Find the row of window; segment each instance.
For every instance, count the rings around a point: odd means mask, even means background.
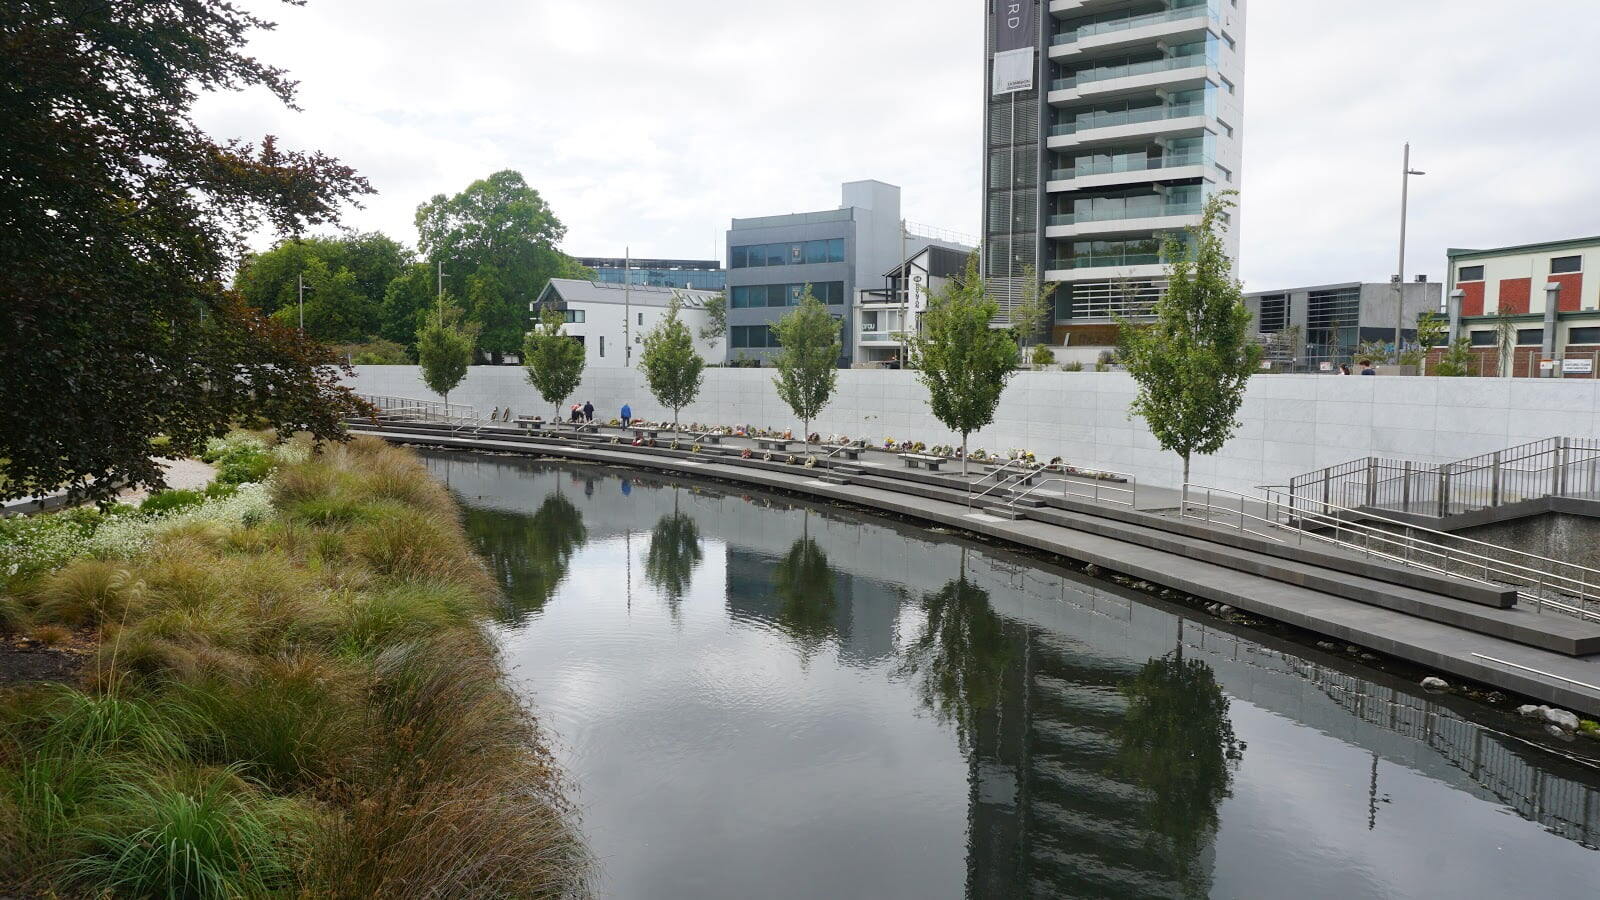
[[[740,268],[845,262],[845,243],[843,238],[732,247],[731,252],[730,267],[736,269]]]
[[[1556,257],[1550,260],[1549,274],[1563,274],[1578,273],[1582,271],[1582,256]],[[1458,282],[1476,282],[1485,280],[1485,266],[1481,265],[1461,266],[1458,271]]]
[[[1584,327],[1569,329],[1567,343],[1573,345],[1600,345],[1600,327]],[[1516,346],[1543,346],[1544,328],[1518,329],[1516,333]],[[1499,331],[1487,330],[1479,330],[1470,333],[1471,346],[1480,347],[1499,347]]]
[[[731,289],[730,304],[732,308],[752,308],[798,306],[806,284],[768,285],[736,286]],[[830,305],[840,305],[844,303],[844,282],[835,281],[811,283],[812,295],[820,302]]]

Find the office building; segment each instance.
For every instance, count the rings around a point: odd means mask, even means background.
[[[1199,223],[1203,201],[1218,191],[1239,188],[1244,96],[1245,0],[989,0],[985,102],[984,274],[1005,312],[1022,299],[1025,267],[1031,266],[1046,282],[1058,282],[1052,343],[1069,347],[1107,347],[1115,344],[1116,318],[1145,316],[1164,287],[1163,241]],[[1225,239],[1231,256],[1237,259],[1238,229],[1232,222]]]
[[[664,287],[634,286],[576,279],[552,279],[530,307],[536,319],[540,311],[550,306],[563,311],[566,324],[562,331],[585,345],[587,366],[591,368],[637,367],[643,336],[666,318],[670,304],[677,300],[681,319],[694,337],[697,352],[705,359],[722,359],[722,341],[711,342],[699,335],[709,320],[704,304],[717,293]]]
[[[1252,316],[1252,331],[1259,335],[1265,349],[1265,359],[1275,371],[1330,371],[1354,361],[1360,344],[1384,343],[1392,346],[1401,294],[1393,283],[1365,283],[1357,282],[1247,293],[1243,299]],[[1404,285],[1403,309],[1397,321],[1402,324],[1402,341],[1408,346],[1415,342],[1417,317],[1426,312],[1441,312],[1444,286],[1420,276],[1417,281]]]
[[[580,257],[576,261],[581,265],[594,271],[598,282],[621,284],[627,282],[637,286],[680,288],[707,291],[723,291],[726,287],[726,273],[720,261],[646,258]]]
[[[1600,236],[1484,250],[1448,249],[1451,335],[1468,337],[1475,354],[1496,358],[1483,372],[1530,376],[1593,377],[1600,354],[1600,277],[1588,278],[1586,274],[1600,272]],[[1514,332],[1514,349],[1503,346],[1502,329]]]
[[[770,327],[798,303],[805,285],[843,321],[841,365],[849,366],[856,346],[851,330],[855,292],[862,287],[881,284],[882,275],[903,260],[904,246],[899,187],[876,181],[860,181],[843,184],[841,205],[837,209],[750,218],[734,218],[728,233],[728,326],[727,357],[730,362],[766,362],[778,349]]]
[[[962,273],[974,248],[950,242],[919,242],[922,246],[903,262],[883,275],[883,287],[860,290],[856,297],[854,327],[855,339],[854,366],[858,368],[897,367],[905,360],[907,336],[919,332],[921,317],[931,298],[940,296],[954,278]]]

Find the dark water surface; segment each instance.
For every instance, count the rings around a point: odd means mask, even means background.
[[[428,455],[429,464],[465,501],[469,529],[511,598],[504,615],[507,661],[559,741],[558,753],[575,780],[585,831],[600,862],[603,895],[628,898],[873,897],[1596,897],[1600,885],[1600,773],[1479,725],[1392,678],[1164,607],[1102,582],[893,522],[662,478],[487,457]]]

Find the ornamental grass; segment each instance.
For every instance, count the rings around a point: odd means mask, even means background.
[[[497,599],[496,585],[469,548],[453,501],[409,453],[366,437],[313,456],[292,445],[259,455],[242,439],[217,449],[243,457],[243,475],[266,478],[267,515],[195,516],[146,531],[131,552],[84,556],[8,584],[0,595],[0,627],[92,629],[100,641],[78,684],[0,688],[0,895],[163,897],[569,897],[589,894],[591,868],[562,779],[532,713],[508,688],[488,622]],[[171,509],[202,509],[184,496],[168,502]]]

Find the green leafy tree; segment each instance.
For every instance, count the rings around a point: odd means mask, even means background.
[[[234,281],[235,287],[249,303],[277,316],[279,322],[298,327],[300,283],[305,285],[305,317],[307,334],[330,343],[357,341],[379,334],[381,310],[387,286],[410,263],[410,253],[404,246],[382,234],[376,232],[335,237],[319,237],[284,240],[267,252],[246,257]]]
[[[678,302],[674,301],[669,308],[668,316],[644,337],[640,365],[650,390],[658,402],[673,411],[673,429],[677,431],[680,410],[694,401],[702,386],[705,361],[696,352],[689,329],[680,319]]]
[[[481,326],[480,348],[498,365],[505,354],[520,350],[529,324],[528,303],[538,297],[551,277],[570,277],[582,269],[556,248],[566,229],[539,193],[516,171],[504,170],[474,182],[456,196],[436,195],[418,208],[415,219],[420,238],[419,247],[430,263],[443,262],[445,275],[466,297],[470,318]]]
[[[1042,282],[1035,268],[1030,264],[1024,264],[1022,276],[1022,297],[1009,316],[1019,347],[1025,348],[1040,335],[1047,323],[1054,318],[1053,298],[1060,283]]]
[[[352,364],[357,366],[374,365],[408,365],[412,361],[402,345],[382,339],[376,339],[371,341],[340,346],[337,351]]]
[[[1244,304],[1221,235],[1234,192],[1223,192],[1207,200],[1200,225],[1192,229],[1192,256],[1174,239],[1169,239],[1168,288],[1154,306],[1155,323],[1144,327],[1121,320],[1122,343],[1119,357],[1139,387],[1129,414],[1142,416],[1161,447],[1182,457],[1185,504],[1193,454],[1211,454],[1220,449],[1239,427],[1237,416],[1250,377],[1258,371],[1263,348],[1249,338],[1251,316]]]
[[[1246,747],[1236,738],[1229,716],[1229,702],[1208,665],[1201,660],[1185,660],[1180,651],[1149,660],[1123,690],[1129,703],[1118,731],[1119,746],[1113,767],[1117,774],[1144,789],[1142,817],[1149,834],[1166,839],[1168,846],[1153,845],[1151,852],[1171,849],[1185,894],[1204,897],[1205,868],[1197,864],[1201,849],[1217,833],[1219,804],[1229,796],[1232,774]]]
[[[699,337],[707,342],[714,349],[716,345],[727,333],[727,315],[728,303],[726,294],[720,292],[706,300],[703,308],[707,315],[707,324],[701,327],[699,331]]]
[[[1474,369],[1474,358],[1469,337],[1462,336],[1452,343],[1441,359],[1435,371],[1437,375],[1444,377],[1463,377],[1471,374]]]
[[[465,378],[474,356],[475,330],[463,324],[459,308],[441,297],[436,315],[427,318],[417,334],[418,359],[424,383],[434,392],[440,394],[447,406],[449,393]]]
[[[547,403],[553,404],[557,410],[555,418],[560,420],[560,407],[578,387],[586,364],[585,348],[581,343],[563,332],[564,318],[562,311],[549,306],[543,310],[540,320],[524,339],[523,360],[529,382]]]
[[[811,287],[808,283],[803,289],[799,306],[773,326],[781,349],[773,361],[778,373],[774,380],[778,394],[803,423],[802,440],[810,435],[810,423],[833,396],[837,381],[837,362],[842,352],[841,325],[813,295]]]
[[[415,351],[415,338],[424,317],[431,311],[437,295],[437,279],[433,267],[426,264],[413,264],[405,267],[398,276],[391,281],[385,290],[379,313],[379,337],[405,345],[411,353]]]
[[[963,475],[968,471],[967,447],[970,434],[992,422],[1004,386],[1018,368],[1019,348],[1011,333],[990,327],[998,312],[998,305],[987,293],[974,256],[969,259],[965,272],[953,279],[941,295],[933,299],[922,318],[922,331],[912,342],[914,364],[918,370],[918,378],[928,390],[931,411],[940,422],[961,435]]]
[[[269,136],[256,143],[212,137],[192,120],[193,105],[200,94],[259,88],[292,108],[295,84],[286,73],[245,53],[249,41],[272,23],[223,0],[194,0],[183,3],[6,3],[0,12],[0,297],[0,497],[11,498],[65,487],[81,498],[104,499],[125,485],[161,486],[165,475],[150,457],[151,440],[164,435],[173,455],[195,454],[237,420],[264,421],[287,431],[306,430],[325,440],[343,437],[343,419],[365,407],[341,381],[332,351],[272,322],[222,285],[243,256],[245,239],[266,227],[287,234],[335,223],[343,204],[372,190],[352,169],[325,155],[288,150]]]

